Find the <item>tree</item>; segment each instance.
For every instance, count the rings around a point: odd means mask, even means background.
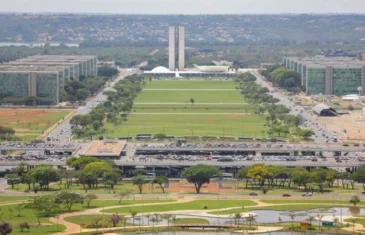
[[[28,229],[29,231],[30,227],[29,224],[27,222],[23,222],[18,224],[18,228],[20,228],[20,230],[22,233],[24,229]]]
[[[266,179],[272,177],[273,173],[271,172],[270,171],[268,167],[263,165],[254,165],[247,173],[247,177],[248,177],[258,182],[260,186],[263,186],[265,182]]]
[[[315,216],[309,216],[307,220],[310,224],[310,228],[312,226],[312,222],[315,220]]]
[[[256,218],[255,215],[251,214],[249,214],[247,218],[246,216],[246,221],[249,225],[250,229],[252,225],[252,224],[256,222]]]
[[[35,182],[39,183],[41,191],[42,190],[48,190],[50,182],[55,182],[59,180],[59,171],[51,166],[41,165],[39,165],[29,171],[29,174],[31,174],[35,181]]]
[[[195,103],[195,99],[191,97],[190,99],[190,103],[193,105]]]
[[[87,207],[90,208],[90,204],[92,200],[96,200],[97,198],[98,197],[94,194],[88,194],[84,196],[84,199],[87,204]]]
[[[221,178],[221,173],[219,169],[215,166],[209,166],[201,164],[197,164],[199,165],[192,166],[188,168],[185,168],[182,172],[181,177],[187,179],[188,183],[193,183],[195,187],[197,193],[200,193],[200,190],[203,185],[207,183],[209,184],[210,183],[210,179],[216,177]]]
[[[160,140],[164,140],[166,136],[166,134],[162,133],[158,133],[156,134],[155,134],[153,138],[162,141]]]
[[[78,170],[82,169],[87,165],[94,162],[101,162],[100,159],[99,159],[95,157],[83,156],[79,158],[75,158],[73,157],[68,159],[66,162],[69,167],[72,167]]]
[[[138,168],[134,170],[133,173],[134,176],[141,175],[147,175],[147,171],[143,169],[139,168]]]
[[[102,215],[96,215],[96,216],[92,218],[92,221],[96,228],[100,227],[99,226],[100,220],[101,222],[104,218],[104,216]]]
[[[235,213],[233,216],[234,222],[236,225],[239,224],[239,221],[242,217],[241,213]]]
[[[48,195],[44,196],[41,196],[33,197],[31,201],[27,204],[26,203],[26,208],[32,209],[38,220],[38,224],[40,225],[40,217],[43,216],[49,216],[58,212],[59,212],[59,204],[55,203],[54,196],[52,195]]]
[[[164,186],[164,184],[168,183],[169,181],[167,177],[165,176],[158,176],[152,180],[152,184],[158,184],[160,187],[163,193],[165,193]]]
[[[35,180],[30,172],[27,173],[22,175],[21,178],[21,182],[28,185],[28,189],[30,190],[31,188],[31,184],[35,183]]]
[[[142,194],[143,186],[143,184],[147,183],[147,181],[145,177],[146,176],[140,175],[136,175],[138,176],[134,176],[132,179],[132,181],[133,185],[137,185],[139,190],[139,193]]]
[[[75,203],[78,203],[83,204],[84,200],[84,198],[78,194],[76,193],[62,192],[57,195],[56,194],[55,202],[64,205],[64,207],[68,209],[68,211],[71,211],[72,207]]]
[[[349,202],[353,204],[355,206],[360,202],[360,198],[356,195],[352,196]]]
[[[357,171],[352,175],[354,176],[354,180],[359,181],[357,182],[362,183],[363,188],[365,191],[365,167],[364,165],[360,165],[357,169]]]
[[[299,130],[298,133],[298,135],[302,137],[303,139],[307,141],[313,134],[314,136],[314,134],[313,130],[308,130],[302,129],[304,130]]]
[[[5,177],[7,179],[8,183],[10,183],[12,187],[12,189],[14,189],[14,185],[19,183],[20,180],[18,175],[16,174],[6,174]]]
[[[2,235],[6,235],[11,233],[13,229],[12,228],[12,227],[9,222],[2,221],[4,222],[0,222],[0,234]]]
[[[324,216],[324,215],[317,214],[319,215],[317,215],[317,219],[319,222],[319,229],[321,229],[321,225],[322,223],[321,222]]]
[[[133,210],[129,210],[130,214],[131,213],[133,223],[132,221],[133,226],[134,225],[134,221],[136,216],[138,213],[138,211]]]
[[[124,198],[129,196],[134,192],[130,189],[125,189],[119,192],[119,193],[115,195],[116,198],[117,196],[119,200],[118,202],[120,205],[123,199]]]
[[[23,203],[18,204],[16,206],[16,208],[18,212],[17,218],[18,217],[22,216],[21,215],[21,211],[25,208],[25,204]]]
[[[263,194],[266,194],[269,190],[269,188],[267,187],[263,187],[265,186],[261,187],[261,190]]]
[[[116,227],[118,223],[119,223],[122,218],[121,216],[117,214],[113,214],[111,217],[111,220],[113,224],[113,227]]]
[[[289,216],[291,219],[291,224],[292,226],[291,225],[292,229],[294,228],[293,224],[294,220],[297,215],[295,213],[291,212],[290,214],[289,212]]]

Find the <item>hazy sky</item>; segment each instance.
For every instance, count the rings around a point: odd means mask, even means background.
[[[0,0],[0,12],[69,12],[92,13],[129,13],[133,14],[137,13],[148,14],[230,14],[251,13],[255,14],[260,13],[365,13],[365,0]]]

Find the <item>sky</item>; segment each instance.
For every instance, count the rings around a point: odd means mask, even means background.
[[[0,12],[59,12],[82,13],[109,13],[132,14],[252,14],[285,13],[365,13],[365,0],[0,0]]]

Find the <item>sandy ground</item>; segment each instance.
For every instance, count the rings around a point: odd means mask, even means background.
[[[318,122],[326,128],[331,131],[336,131],[338,139],[349,140],[365,140],[365,111],[352,111],[347,116],[347,114],[335,117],[317,117]],[[346,133],[343,131],[346,130]]]

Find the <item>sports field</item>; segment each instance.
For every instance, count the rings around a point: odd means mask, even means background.
[[[19,137],[24,141],[34,140],[35,139],[51,126],[60,121],[71,111],[67,110],[60,110],[38,109],[0,109],[0,126],[11,127],[16,131],[15,135]]]
[[[244,98],[236,88],[237,84],[230,80],[195,80],[179,79],[173,80],[156,80],[148,81],[143,90],[134,101],[134,105],[131,113],[128,117],[128,121],[118,126],[109,123],[105,124],[108,130],[106,136],[110,137],[133,136],[143,133],[148,134],[165,133],[166,135],[183,136],[230,136],[261,137],[265,122],[263,118],[253,114],[253,110],[251,105],[245,102]],[[193,104],[190,99],[194,100]]]

